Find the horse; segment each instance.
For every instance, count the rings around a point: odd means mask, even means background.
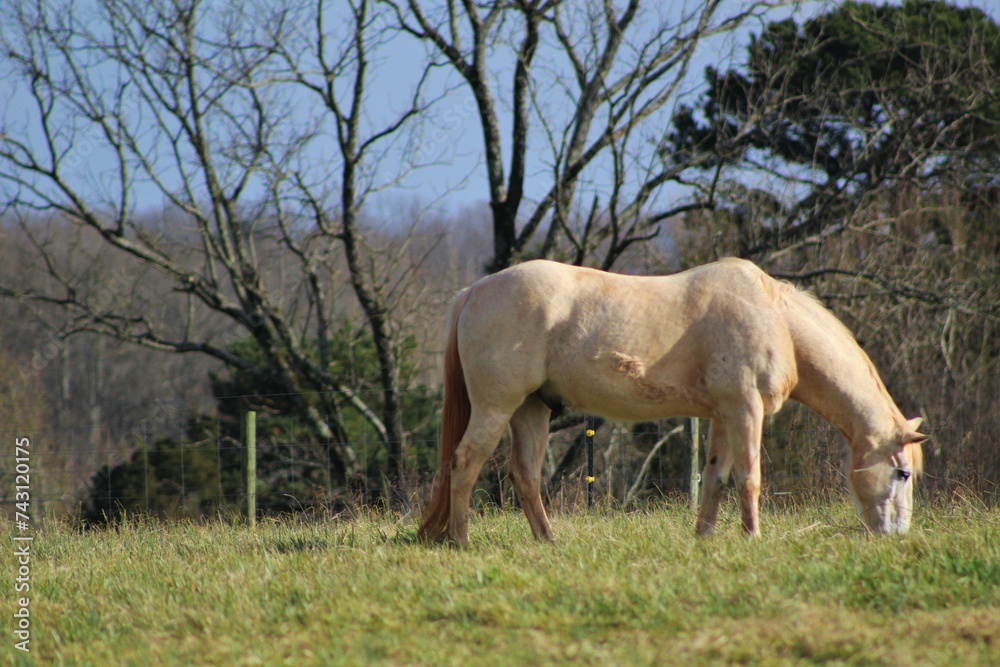
[[[731,475],[739,491],[743,531],[752,538],[759,535],[762,421],[792,399],[812,408],[835,427],[849,443],[846,475],[851,495],[864,526],[874,534],[906,533],[911,522],[914,478],[922,469],[920,418],[904,419],[871,361],[849,330],[812,295],[771,277],[747,260],[729,258],[668,276],[622,275],[545,260],[528,261],[479,280],[458,294],[451,308],[444,359],[444,392],[439,469],[418,530],[418,538],[468,547],[469,496],[479,473],[509,425],[512,436],[510,476],[535,539],[545,542],[554,538],[539,490],[551,411],[563,407],[617,421],[636,422],[683,416],[711,419],[702,499],[696,523],[697,535],[714,533],[722,493]]]

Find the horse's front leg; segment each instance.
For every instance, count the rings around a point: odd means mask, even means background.
[[[744,531],[751,537],[759,536],[759,499],[761,484],[761,476],[759,455],[763,415],[763,407],[759,394],[727,403],[720,401],[717,416],[711,421],[708,458],[703,474],[704,486],[702,502],[696,529],[697,533],[703,535],[711,534],[714,530],[722,494],[731,471],[734,475],[734,480],[739,489]]]
[[[761,465],[760,456],[763,416],[763,406],[759,396],[754,396],[749,402],[747,414],[742,415],[732,433],[732,440],[734,464],[733,470],[734,482],[739,488],[743,528],[749,538],[760,536],[759,523],[759,501],[761,489]]]
[[[759,452],[759,448],[749,462],[749,469],[744,473],[738,470],[736,474],[737,479],[745,475],[740,491],[740,497],[743,527],[748,537],[756,537],[760,536],[759,523],[759,501],[761,486],[761,470]],[[738,463],[737,468],[741,467]]]

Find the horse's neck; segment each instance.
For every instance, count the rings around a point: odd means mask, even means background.
[[[899,427],[902,415],[888,393],[869,358],[848,333],[839,324],[821,319],[810,319],[791,327],[794,341],[799,380],[792,397],[812,408],[838,429],[852,442],[868,435],[880,440],[890,436]]]

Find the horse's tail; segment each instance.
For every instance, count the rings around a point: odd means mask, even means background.
[[[444,361],[444,400],[441,425],[440,468],[435,478],[431,496],[424,509],[418,533],[418,539],[429,541],[441,541],[446,537],[451,507],[451,464],[454,453],[469,424],[471,413],[471,407],[458,348],[457,333],[459,316],[468,296],[469,290],[459,295],[452,308]]]

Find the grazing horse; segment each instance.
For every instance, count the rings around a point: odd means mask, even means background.
[[[497,446],[508,424],[512,431],[511,477],[534,536],[541,541],[554,537],[540,495],[541,470],[551,410],[559,406],[620,421],[648,421],[680,415],[711,419],[703,498],[695,529],[699,535],[713,533],[723,489],[731,473],[739,490],[744,531],[757,537],[761,472],[760,453],[763,420],[792,398],[812,408],[838,429],[849,442],[848,484],[862,520],[873,533],[905,533],[911,521],[914,476],[922,467],[920,418],[906,420],[888,393],[872,362],[845,326],[813,297],[774,279],[749,262],[730,258],[666,277],[626,276],[538,259],[483,278],[459,294],[452,308],[444,363],[445,387],[439,471],[418,532],[422,539],[467,546],[470,492],[485,462]]]

